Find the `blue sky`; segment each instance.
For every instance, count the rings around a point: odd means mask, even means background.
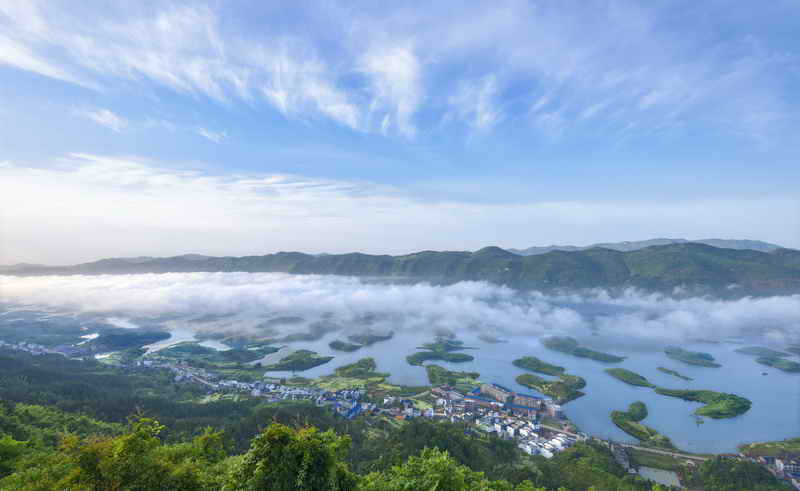
[[[755,238],[800,248],[800,204],[797,197],[800,113],[800,6],[795,2],[628,2],[578,1],[433,3],[317,2],[295,5],[282,2],[5,2],[0,5],[0,106],[1,262],[77,262],[104,256],[181,254],[257,254],[277,251],[402,253],[422,249],[474,249],[491,243],[506,247],[673,237]]]

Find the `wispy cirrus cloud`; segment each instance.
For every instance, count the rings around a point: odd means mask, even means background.
[[[495,75],[490,75],[480,80],[462,82],[455,94],[449,98],[449,104],[453,107],[456,114],[471,127],[479,131],[489,131],[504,117],[502,111],[497,107],[496,98],[498,89]]]
[[[106,127],[116,132],[120,132],[124,129],[128,127],[128,121],[107,109],[100,108],[98,109],[93,109],[80,111],[76,111],[79,115],[88,119],[98,124]]]
[[[316,28],[300,31],[264,6],[268,30],[251,28],[242,12],[216,4],[176,3],[147,9],[125,4],[96,6],[37,2],[8,2],[0,6],[0,63],[85,86],[152,83],[192,97],[207,97],[223,105],[267,103],[287,117],[305,120],[326,119],[356,131],[395,134],[411,139],[429,126],[429,113],[450,114],[450,120],[485,132],[502,123],[531,121],[531,130],[553,138],[584,131],[623,135],[683,131],[690,127],[742,134],[759,141],[774,139],[798,114],[797,104],[787,104],[789,89],[785,75],[798,71],[798,53],[763,40],[769,34],[744,32],[738,24],[723,24],[752,7],[740,5],[731,10],[712,3],[684,15],[680,24],[665,23],[677,14],[671,6],[615,1],[580,5],[511,1],[457,8],[442,2],[421,16],[418,7],[395,5],[387,9],[349,8],[333,3],[311,11],[286,10],[288,15]],[[770,6],[772,16],[787,14],[788,4]],[[720,26],[707,26],[706,18],[720,18]]]
[[[228,138],[228,134],[224,131],[213,131],[203,127],[201,127],[196,129],[196,133],[214,143],[219,144],[225,142]]]

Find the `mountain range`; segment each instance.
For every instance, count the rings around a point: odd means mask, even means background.
[[[800,293],[800,251],[782,248],[766,252],[748,249],[721,248],[693,242],[651,246],[630,251],[621,251],[598,247],[574,251],[554,250],[539,254],[523,256],[492,246],[475,251],[426,251],[397,256],[358,253],[314,255],[297,252],[283,252],[258,256],[230,257],[215,257],[192,254],[172,257],[114,258],[70,266],[17,265],[2,267],[0,272],[9,275],[114,274],[183,272],[279,272],[295,274],[328,274],[427,281],[437,284],[447,284],[467,280],[483,280],[525,290],[544,290],[596,288],[618,289],[634,287],[646,290],[671,293],[678,290],[690,294],[712,293],[723,296],[766,295]]]
[[[541,254],[556,250],[565,251],[576,251],[597,248],[603,248],[626,252],[657,245],[696,243],[704,244],[719,248],[742,249],[747,249],[765,252],[770,252],[783,248],[776,244],[755,240],[719,239],[701,239],[695,240],[659,238],[640,241],[627,241],[611,243],[597,243],[586,246],[560,245],[542,246],[535,246],[524,249],[507,249],[511,252],[521,255],[532,255]]]

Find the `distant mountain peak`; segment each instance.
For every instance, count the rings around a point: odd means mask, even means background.
[[[693,243],[697,243],[715,247],[741,250],[748,249],[763,252],[771,252],[782,248],[782,246],[757,240],[737,239],[704,239],[690,240],[679,238],[675,239],[667,238],[656,238],[640,241],[624,241],[612,243],[597,243],[586,246],[560,245],[535,246],[524,249],[507,249],[512,253],[525,256],[542,254],[553,251],[577,251],[595,248],[603,248],[626,252],[637,250],[653,246]]]

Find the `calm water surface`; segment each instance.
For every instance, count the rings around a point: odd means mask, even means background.
[[[694,367],[668,358],[659,350],[608,349],[610,341],[598,336],[589,336],[581,341],[586,345],[627,357],[622,363],[608,364],[552,351],[543,347],[536,337],[510,338],[508,343],[489,344],[473,336],[461,335],[466,345],[479,348],[465,351],[475,357],[475,361],[463,363],[433,362],[454,370],[480,372],[482,381],[499,383],[520,392],[537,393],[516,383],[515,378],[526,371],[511,365],[514,359],[527,355],[533,355],[551,363],[565,367],[569,373],[586,378],[585,396],[564,405],[565,414],[582,430],[599,437],[635,443],[635,439],[620,430],[611,421],[609,415],[613,409],[625,409],[633,401],[641,401],[648,405],[649,415],[643,422],[669,437],[680,449],[702,453],[735,452],[738,444],[744,442],[774,440],[800,436],[800,374],[791,374],[757,364],[754,358],[733,352],[742,345],[730,343],[713,344],[703,343],[682,345],[688,349],[711,353],[723,367],[719,368]],[[331,374],[335,368],[368,356],[376,359],[379,370],[391,373],[389,381],[399,384],[422,385],[428,383],[424,367],[409,366],[404,358],[429,339],[409,334],[398,335],[390,341],[380,342],[351,353],[335,352],[327,344],[338,337],[334,334],[314,342],[293,343],[291,347],[308,349],[335,356],[333,361],[298,374],[309,377]],[[754,403],[748,412],[736,418],[717,420],[706,418],[699,426],[692,412],[702,404],[659,395],[650,389],[631,386],[615,379],[603,371],[610,367],[624,367],[645,376],[653,383],[661,387],[706,389],[733,393],[749,399]],[[658,365],[673,369],[695,380],[685,381],[658,371]],[[287,372],[271,372],[278,376],[292,376]]]

